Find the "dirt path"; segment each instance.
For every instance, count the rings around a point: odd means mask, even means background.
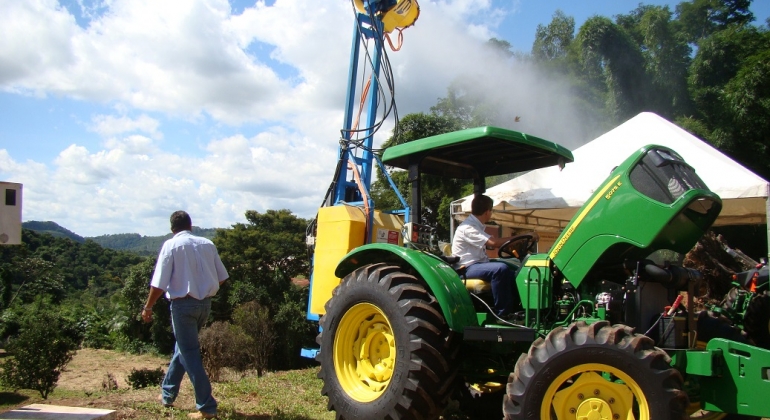
[[[106,350],[82,349],[77,351],[72,360],[62,373],[54,391],[46,401],[35,391],[22,390],[17,393],[0,392],[0,413],[31,404],[46,404],[79,407],[102,408],[116,410],[118,419],[146,419],[167,417],[169,413],[163,413],[156,399],[160,388],[132,389],[127,380],[132,369],[167,369],[168,358],[149,355],[134,355]],[[195,410],[189,381],[185,377],[176,406]],[[107,391],[102,387],[110,373],[117,384],[117,390]]]
[[[130,387],[127,379],[132,369],[155,369],[160,368],[166,371],[168,359],[150,355],[134,355],[106,350],[88,349],[82,349],[77,352],[60,377],[57,387],[64,390],[93,392],[102,390],[102,382],[106,380],[108,374],[112,375],[117,383],[118,389]]]

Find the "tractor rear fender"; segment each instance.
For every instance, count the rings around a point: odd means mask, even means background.
[[[376,263],[386,263],[400,266],[405,272],[416,275],[423,279],[438,302],[448,325],[451,330],[462,333],[465,327],[478,325],[475,310],[469,295],[464,286],[459,276],[454,269],[439,258],[429,253],[406,248],[394,244],[374,243],[356,248],[343,257],[335,271],[335,276],[343,278],[356,269],[363,266]]]

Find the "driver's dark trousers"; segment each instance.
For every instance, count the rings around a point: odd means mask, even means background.
[[[502,317],[513,312],[514,308],[513,290],[515,279],[515,274],[507,264],[500,262],[491,261],[493,262],[482,262],[471,264],[467,269],[465,274],[467,279],[481,279],[491,283],[492,290],[494,301],[494,309],[497,315]]]

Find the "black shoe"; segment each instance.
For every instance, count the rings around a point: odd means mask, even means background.
[[[522,313],[510,313],[505,315],[499,316],[505,323],[509,323],[520,324],[523,319]],[[499,318],[497,322],[500,322]]]

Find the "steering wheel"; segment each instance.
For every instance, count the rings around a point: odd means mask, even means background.
[[[498,250],[498,257],[502,259],[511,258],[523,259],[528,253],[535,252],[535,248],[537,241],[533,234],[522,234],[513,237],[500,246]]]

